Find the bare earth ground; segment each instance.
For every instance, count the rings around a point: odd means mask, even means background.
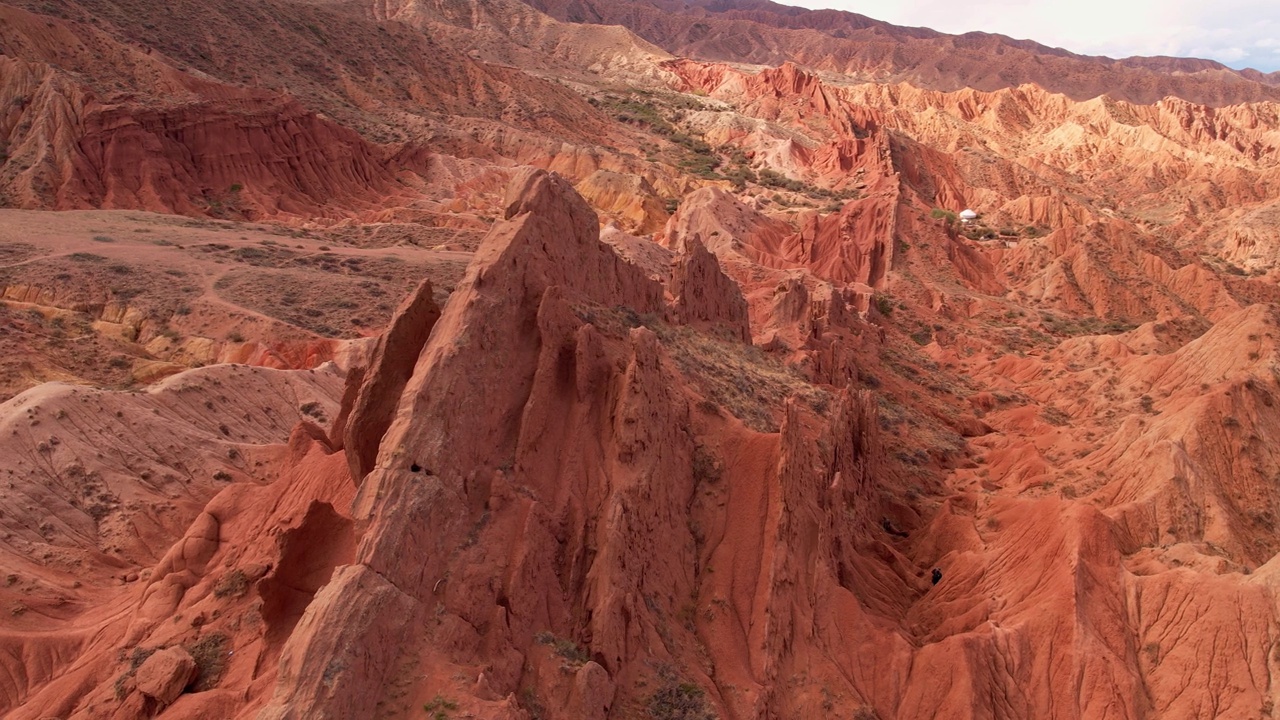
[[[436,250],[402,242],[373,247],[269,225],[186,218],[128,211],[75,211],[56,213],[0,210],[0,283],[5,321],[1,333],[0,385],[5,398],[46,379],[81,380],[108,387],[128,387],[137,381],[133,371],[159,361],[188,365],[215,360],[216,346],[263,342],[304,344],[326,338],[350,339],[368,336],[384,326],[399,299],[424,277],[431,278],[442,302],[461,275],[470,254],[451,250]],[[180,353],[178,349],[202,341],[211,343],[204,351]],[[365,236],[356,231],[349,239],[358,241]]]

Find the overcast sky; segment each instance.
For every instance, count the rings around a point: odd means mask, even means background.
[[[1030,40],[1084,54],[1124,57],[1135,55],[1159,55],[1210,58],[1236,68],[1251,67],[1268,72],[1280,70],[1280,0],[1075,0],[1068,2],[1049,0],[972,0],[964,3],[953,0],[779,0],[788,3],[813,8],[833,8],[852,11],[898,25],[921,26],[948,33],[986,31]]]

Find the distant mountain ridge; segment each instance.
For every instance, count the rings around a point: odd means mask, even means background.
[[[1104,95],[1147,105],[1170,95],[1212,107],[1280,98],[1280,73],[1263,73],[1253,70],[1237,71],[1212,60],[1164,57],[1107,58],[1080,55],[1032,41],[979,32],[951,35],[924,28],[901,27],[847,11],[806,9],[760,0],[525,0],[532,6],[563,21],[623,26],[673,54],[705,60],[774,65],[789,61],[863,80],[882,82],[905,81],[927,89],[952,91],[968,87],[986,92],[1031,83],[1078,100]]]

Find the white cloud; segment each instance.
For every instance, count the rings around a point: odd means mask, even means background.
[[[1052,0],[974,0],[964,4],[949,0],[786,0],[809,7],[828,7],[852,11],[899,25],[922,26],[950,33],[984,31],[1028,39],[1080,53],[1124,57],[1135,55],[1163,55],[1210,58],[1238,68],[1250,66],[1266,71],[1280,70],[1280,4],[1273,0],[1216,0],[1208,4],[1202,0],[1076,0],[1070,3]]]

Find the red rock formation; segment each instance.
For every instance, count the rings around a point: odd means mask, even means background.
[[[661,240],[665,246],[676,248],[687,238],[698,237],[710,251],[721,257],[731,253],[740,255],[759,265],[781,269],[791,267],[783,255],[782,244],[792,228],[786,223],[766,216],[748,207],[731,194],[719,188],[703,188],[686,196],[677,212],[668,223]]]
[[[822,216],[813,213],[805,218],[798,233],[788,238],[783,247],[784,256],[796,263],[810,267],[816,276],[843,283],[859,282],[874,287],[882,287],[893,258],[893,237],[896,224],[896,195],[885,198],[851,201],[837,214]]]
[[[130,97],[106,96],[48,63],[39,34],[45,20],[18,10],[4,7],[7,47],[18,52],[17,57],[4,57],[0,99],[9,110],[0,129],[7,138],[8,173],[4,188],[14,204],[27,207],[85,208],[90,207],[134,208],[193,214],[215,210],[237,216],[339,214],[369,206],[370,200],[393,191],[393,172],[385,154],[348,129],[321,118],[291,100],[260,91],[245,90],[192,77],[134,49],[122,47],[103,36],[89,32],[89,40],[130,62],[148,66],[174,88],[167,103],[141,103]],[[54,27],[71,48],[86,52],[85,42],[67,27]]]
[[[1176,99],[1145,105],[1064,95],[1106,83],[1128,98],[1172,89],[1210,101],[1271,94],[1261,80],[1194,63],[1121,65],[1048,54],[995,38],[940,39],[926,31],[861,43],[857,54],[830,34],[839,17],[796,10],[642,7],[625,19],[736,64],[669,59],[619,29],[566,26],[509,3],[475,1],[385,3],[371,9],[263,1],[253,6],[175,0],[174,11],[123,17],[137,7],[93,4],[100,27],[0,8],[0,181],[18,203],[41,197],[112,207],[233,204],[202,187],[245,174],[241,208],[297,220],[377,220],[491,229],[440,313],[424,283],[345,378],[330,364],[309,373],[214,366],[123,393],[42,385],[0,406],[0,712],[15,717],[390,717],[421,715],[425,708],[489,719],[662,717],[673,705],[703,717],[1263,718],[1273,713],[1280,319],[1269,229],[1280,184],[1276,106],[1265,102],[1211,108]],[[161,328],[114,292],[68,310],[156,339],[156,364],[185,351],[192,357],[307,368],[352,349],[327,339],[216,344],[212,340],[160,355]],[[749,73],[736,61],[808,56],[827,70],[918,74],[869,85],[808,71],[793,63]],[[658,197],[680,197],[661,244],[601,229],[598,211],[654,230]],[[13,303],[65,306],[70,295],[19,277],[3,293]],[[0,223],[0,263],[13,273],[31,256],[20,232]],[[1057,92],[1009,81],[1051,71],[1023,67],[1028,56],[1051,68]],[[979,52],[1004,48],[994,81],[968,63]],[[241,81],[244,63],[217,48],[244,47],[264,80]],[[438,253],[456,263],[461,242],[446,251],[378,245],[387,255]],[[173,43],[175,19],[201,18],[202,33]],[[30,334],[37,325],[12,312],[0,333]],[[646,103],[645,118],[619,123],[609,113]],[[959,224],[947,214],[972,205],[978,222]],[[593,3],[554,6],[556,12],[594,13]],[[750,28],[734,50],[723,27]]]
[[[639,276],[594,240],[595,224],[565,182],[533,173],[514,183],[509,223],[494,229],[429,341],[355,507],[365,529],[357,563],[317,597],[288,647],[269,717],[338,715],[371,702],[394,679],[393,657],[422,657],[428,672],[387,707],[394,712],[419,706],[437,695],[453,697],[463,710],[496,717],[516,712],[518,688],[592,715],[652,697],[636,687],[639,679],[676,693],[680,677],[704,687],[698,702],[736,714],[807,712],[817,706],[776,688],[779,681],[802,665],[827,678],[840,667],[800,656],[811,623],[830,628],[837,617],[865,617],[860,601],[885,614],[899,607],[903,580],[864,553],[877,531],[885,472],[874,405],[865,393],[841,394],[831,429],[814,432],[815,418],[791,403],[780,436],[759,436],[719,422],[715,433],[693,418],[690,402],[655,335],[640,327],[623,336],[605,335],[576,317],[570,308],[608,288],[633,288],[630,303],[652,310],[656,299]],[[563,662],[538,646],[585,646],[595,661],[576,661],[572,682],[550,668]],[[721,474],[748,489],[725,506],[698,499]],[[694,649],[703,642],[716,659],[714,675],[705,673]],[[684,627],[670,623],[686,602],[699,609]],[[461,387],[482,415],[457,412]],[[501,395],[485,373],[508,382]],[[604,268],[597,273],[580,272],[575,262]]]
[[[400,395],[411,376],[418,358],[439,316],[439,310],[433,299],[431,282],[424,280],[400,306],[387,329],[378,339],[367,364],[363,364],[349,374],[343,408],[333,429],[335,438],[342,438],[340,445],[345,451],[353,479],[358,485],[373,467],[382,438],[391,424]]]
[[[436,147],[489,161],[503,154],[524,163],[569,165],[585,156],[594,166],[572,174],[581,179],[602,166],[634,173],[638,168],[563,141],[597,144],[612,132],[604,118],[573,91],[519,71],[477,63],[400,24],[379,25],[360,12],[282,2],[256,13],[235,5],[192,3],[155,17],[95,6],[70,8],[70,15],[109,15],[108,30],[3,7],[0,133],[8,163],[0,187],[8,205],[45,208],[136,208],[233,218],[334,219],[376,215],[389,205],[417,205],[427,181],[429,154],[421,137],[443,135]],[[190,17],[200,17],[207,34],[193,38],[186,27]],[[343,33],[329,37],[320,27],[344,27]],[[401,140],[402,144],[376,145],[369,138]],[[427,194],[434,199],[454,188],[450,185]],[[274,40],[261,30],[265,21],[271,25]]]
[[[400,418],[386,435],[376,468],[367,478],[355,507],[368,526],[359,559],[365,575],[416,609],[392,617],[399,623],[423,616],[439,603],[445,614],[432,624],[438,662],[457,663],[479,651],[495,659],[485,681],[499,698],[512,692],[521,672],[516,647],[531,647],[537,626],[568,631],[566,597],[545,594],[544,540],[586,509],[559,489],[590,481],[585,467],[561,468],[575,479],[545,473],[560,462],[557,449],[596,412],[591,405],[613,394],[611,365],[596,354],[603,350],[590,327],[575,318],[568,303],[607,302],[616,297],[644,313],[659,309],[659,286],[622,262],[597,240],[595,217],[562,179],[531,172],[513,181],[507,223],[493,230],[440,321],[401,400]],[[649,453],[660,452],[667,472],[678,472],[682,436],[649,439],[649,395],[668,385],[651,374],[664,372],[652,335],[638,331],[618,410],[620,438],[608,442],[622,462],[647,468]],[[344,649],[336,657],[300,647],[296,684],[278,689],[274,712],[308,712],[321,706],[304,689],[324,667],[313,663],[343,664]],[[338,672],[329,685],[327,707],[358,707],[387,677],[388,666]],[[532,510],[523,548],[506,571],[513,581],[475,595],[490,559],[524,523],[517,518]],[[602,647],[627,642],[604,652],[612,673],[632,655],[617,611],[596,613]],[[312,622],[323,628],[361,603],[359,592],[344,591],[311,608]],[[404,627],[380,624],[375,615],[345,621],[361,646]],[[448,555],[427,548],[458,547],[471,523],[487,512],[494,522],[476,527],[485,540],[461,548],[457,566],[447,570]],[[497,624],[483,621],[487,637],[461,630],[483,617],[502,618]],[[555,506],[543,508],[514,491],[521,487]],[[460,401],[486,414],[458,415],[451,409]],[[622,542],[625,536],[600,528],[606,544]],[[422,553],[422,564],[402,562],[405,555]],[[618,603],[612,589],[599,601]],[[448,436],[434,429],[447,422]],[[680,423],[663,423],[673,433]]]
[[[358,412],[347,415],[346,452],[333,452],[322,429],[301,424],[293,434],[279,481],[229,487],[209,503],[137,590],[119,595],[93,640],[68,640],[86,660],[57,662],[11,695],[27,700],[19,716],[86,711],[90,704],[128,714],[169,693],[147,673],[132,673],[116,648],[196,647],[217,636],[236,646],[213,691],[180,694],[170,712],[344,718],[380,702],[388,714],[414,712],[439,698],[482,717],[521,717],[535,702],[552,713],[598,718],[677,699],[729,717],[855,715],[917,717],[950,707],[997,717],[1128,715],[1155,711],[1200,714],[1215,703],[1231,716],[1247,717],[1269,692],[1260,679],[1266,651],[1213,650],[1227,671],[1194,671],[1210,693],[1193,698],[1180,691],[1182,673],[1159,662],[1189,663],[1198,639],[1232,631],[1267,638],[1277,623],[1264,591],[1228,569],[1251,566],[1264,579],[1271,546],[1246,509],[1276,502],[1264,482],[1273,410],[1274,311],[1262,306],[1223,316],[1214,330],[1161,359],[1143,358],[1117,336],[1081,337],[1042,355],[1013,355],[974,371],[999,392],[956,402],[946,420],[984,448],[981,467],[920,415],[906,415],[922,435],[900,436],[906,410],[890,399],[950,379],[940,362],[910,382],[874,359],[903,347],[858,318],[871,289],[822,283],[799,269],[779,285],[769,269],[769,324],[828,386],[822,416],[797,397],[783,403],[779,433],[755,433],[693,390],[694,366],[668,327],[628,327],[628,313],[652,317],[664,309],[661,284],[598,239],[598,219],[564,178],[524,169],[510,187],[505,221],[495,225],[434,327],[425,290],[408,302],[357,387],[379,387],[376,417],[391,424],[355,443]],[[690,234],[671,277],[676,307],[724,320],[742,317],[712,256]],[[1113,229],[1111,267],[1177,282],[1121,229]],[[1137,399],[1151,393],[1152,420],[1130,417],[1096,450],[1072,444],[1107,427],[1107,408]],[[1049,495],[1042,483],[1086,470],[1104,475],[1079,484],[1088,497]],[[354,447],[377,447],[374,466],[356,492],[347,472]],[[952,462],[949,493],[920,503],[933,462]],[[1117,284],[1077,274],[1097,302],[1123,297]],[[1037,404],[1054,401],[1079,427],[1058,426],[1037,418]],[[706,205],[700,212],[768,228],[763,217]],[[1054,375],[1079,364],[1072,373],[1097,386],[1060,398],[1075,380]],[[884,379],[881,393],[855,388],[869,367]],[[711,302],[680,301],[696,280]],[[1250,620],[1215,608],[1217,602],[1248,607]],[[886,323],[912,307],[876,311]],[[999,399],[1017,383],[1027,400]],[[721,256],[749,262],[727,242]],[[233,626],[250,607],[262,618]],[[918,447],[934,431],[939,447]]]
[[[746,343],[751,343],[751,333],[747,305],[737,284],[721,272],[719,263],[696,236],[683,241],[683,253],[672,262],[670,290],[673,296],[672,315],[678,323],[707,327],[711,329],[724,328],[731,337]]]
[[[348,507],[353,490],[343,458],[315,440],[324,432],[301,424],[274,454],[242,443],[235,453],[279,465],[282,477],[272,484],[218,482],[217,493],[193,483],[190,492],[204,495],[186,533],[151,532],[145,537],[153,543],[166,536],[178,539],[162,556],[138,566],[111,549],[81,562],[74,578],[33,571],[28,600],[53,592],[60,596],[62,611],[42,612],[6,632],[5,644],[13,650],[14,670],[4,688],[3,705],[9,717],[86,716],[141,716],[171,702],[169,714],[228,717],[253,706],[263,689],[248,690],[256,681],[269,684],[280,648],[316,589],[326,584],[334,565],[349,561],[353,551],[350,521],[333,509]],[[75,623],[78,628],[49,643],[45,629],[59,621]],[[187,387],[171,387],[166,394],[195,395],[190,372],[169,382],[187,382]],[[184,679],[184,651],[195,660],[195,680]],[[156,443],[156,436],[134,421],[138,439]],[[244,387],[256,404],[274,395]],[[221,684],[247,689],[239,694],[213,690]],[[148,520],[141,514],[131,521],[136,534]],[[119,493],[130,485],[112,480]],[[182,511],[170,520],[193,517]],[[108,514],[99,532],[111,525]],[[183,484],[175,477],[164,485]]]
[[[635,176],[626,176],[606,170],[598,170],[579,183],[575,189],[601,214],[619,219],[622,229],[642,235],[652,234],[661,229],[667,221],[669,216],[662,202],[657,196],[651,184],[643,178]]]

